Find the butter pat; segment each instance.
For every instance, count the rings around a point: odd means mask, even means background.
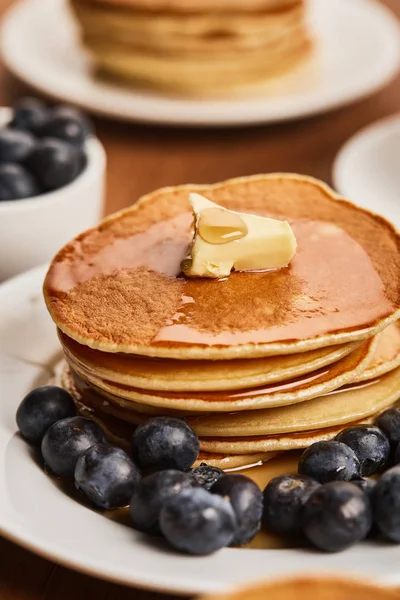
[[[276,269],[287,266],[295,255],[297,244],[293,231],[288,222],[245,213],[240,213],[228,210],[212,202],[199,194],[191,193],[189,199],[194,215],[194,238],[187,257],[182,262],[181,268],[186,277],[196,277],[219,278],[228,276],[232,270],[241,271]]]

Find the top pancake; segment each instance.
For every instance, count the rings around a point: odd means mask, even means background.
[[[64,333],[82,344],[105,351],[182,359],[231,359],[293,353],[364,339],[378,332],[400,316],[400,238],[393,226],[380,217],[361,209],[342,199],[320,181],[297,175],[273,174],[236,179],[211,186],[182,186],[159,190],[144,197],[132,207],[105,219],[99,226],[80,235],[61,250],[52,262],[44,284],[45,299],[53,319]],[[258,273],[234,273],[224,281],[197,279],[187,280],[179,274],[179,266],[190,242],[192,217],[188,202],[189,191],[196,191],[229,209],[269,215],[290,220],[298,241],[298,250],[290,266],[281,270]]]
[[[210,11],[213,12],[226,12],[230,13],[234,11],[241,12],[246,12],[270,10],[278,10],[294,4],[303,3],[305,0],[90,0],[95,4],[128,7],[137,9],[157,12],[160,11],[173,11],[185,13]]]

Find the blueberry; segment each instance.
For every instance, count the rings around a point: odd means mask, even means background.
[[[91,420],[77,416],[63,419],[58,421],[49,428],[43,438],[41,445],[41,451],[45,464],[50,470],[54,474],[61,477],[73,477],[77,460],[82,453],[92,446],[99,443],[106,443],[105,435],[101,427]]]
[[[160,525],[162,533],[170,544],[178,550],[197,555],[204,555],[209,554],[232,543],[236,532],[236,518],[231,504],[226,500],[218,495],[211,494],[202,488],[183,491],[166,502],[161,510],[160,517]]]
[[[82,147],[86,139],[93,131],[93,127],[89,119],[79,110],[71,106],[61,105],[52,110],[47,120],[39,131],[40,137],[47,137],[56,138],[70,143],[75,146]]]
[[[274,478],[267,485],[263,492],[264,502],[263,522],[267,530],[275,534],[293,537],[300,536],[302,529],[302,514],[304,506],[313,491],[321,485],[316,480],[306,476],[298,475],[283,475]]]
[[[14,108],[14,114],[12,122],[10,124],[14,129],[28,131],[36,134],[39,129],[45,124],[49,116],[49,112],[45,104],[37,98],[25,97],[17,102]]]
[[[85,138],[94,133],[94,128],[93,124],[87,115],[77,108],[69,105],[59,105],[52,110],[52,116],[54,120],[60,117],[67,118],[78,123],[82,130]]]
[[[366,478],[362,478],[358,480],[352,480],[351,484],[352,483],[355,485],[365,493],[366,493],[368,497],[371,497],[372,493],[373,490],[377,482],[372,479]]]
[[[175,470],[164,470],[149,475],[142,479],[135,488],[131,500],[130,511],[133,527],[140,531],[152,534],[159,534],[159,516],[161,508],[166,501],[183,490],[199,486],[194,478],[188,474]]]
[[[199,467],[192,469],[191,473],[198,483],[208,491],[212,486],[220,477],[224,475],[224,471],[216,467],[210,466],[205,463],[201,463]]]
[[[237,524],[237,528],[236,533],[232,541],[232,545],[243,545],[250,541],[260,529],[263,510],[263,498],[261,490],[256,483],[246,476],[238,474],[222,476],[211,488],[211,493],[219,495],[229,500],[235,513]]]
[[[81,171],[82,165],[82,151],[67,142],[52,138],[42,138],[36,145],[26,164],[31,173],[35,176],[44,189],[49,190],[57,189],[73,181]]]
[[[65,418],[75,416],[76,412],[76,407],[72,397],[67,391],[59,387],[49,385],[36,388],[29,393],[22,401],[17,409],[16,418],[17,425],[22,436],[28,441],[35,444],[39,444],[49,427],[58,421]]]
[[[39,135],[45,138],[55,138],[69,143],[75,146],[82,147],[85,141],[85,132],[81,122],[67,115],[58,114],[53,114],[40,130]]]
[[[75,468],[75,486],[80,490],[97,506],[104,509],[116,508],[128,505],[132,496],[135,485],[139,482],[141,477],[140,472],[127,453],[118,447],[107,444],[101,443],[91,447],[78,457]]]
[[[195,432],[181,419],[169,417],[156,417],[137,427],[132,439],[132,449],[134,458],[138,465],[143,468],[151,467],[168,469],[168,468],[186,471],[193,465],[199,453],[199,440]]]
[[[390,445],[388,440],[383,431],[377,427],[365,425],[360,425],[345,429],[337,435],[335,439],[349,446],[355,453],[360,463],[362,476],[368,476],[372,475],[383,468],[389,460],[390,450]]]
[[[385,411],[381,414],[377,420],[377,425],[384,433],[388,439],[392,447],[395,448],[400,442],[400,408],[392,408]]]
[[[367,495],[352,483],[336,481],[318,487],[310,496],[304,507],[303,514],[303,530],[310,542],[320,549],[331,552],[335,552],[343,550],[363,539],[367,536],[372,526],[372,514],[371,505]]]
[[[0,129],[0,163],[15,163],[23,162],[32,152],[35,146],[35,138],[30,133],[22,131],[14,130],[9,128]]]
[[[40,191],[35,180],[29,172],[23,167],[17,164],[11,163],[0,164],[0,201],[5,200],[14,200],[32,197],[37,195]]]
[[[384,473],[374,487],[372,494],[372,502],[374,513],[374,518],[375,524],[381,533],[390,540],[395,542],[400,543],[400,466],[395,466]]]
[[[322,441],[313,444],[303,452],[300,458],[298,468],[299,473],[313,478],[322,483],[326,483],[332,481],[347,481],[360,478],[360,463],[355,453],[350,447],[339,441]]]

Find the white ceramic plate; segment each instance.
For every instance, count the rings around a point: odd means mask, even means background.
[[[92,78],[90,62],[79,46],[76,29],[66,6],[66,0],[23,0],[11,8],[3,23],[1,38],[1,53],[6,66],[21,79],[35,88],[56,98],[77,104],[88,110],[116,118],[148,122],[197,126],[206,125],[236,125],[280,121],[312,115],[347,104],[374,92],[386,84],[398,71],[400,58],[399,30],[397,21],[387,9],[375,0],[309,0],[310,24],[318,41],[315,59],[294,73],[282,78],[267,92],[253,98],[221,100],[188,100],[137,91],[100,82]]]
[[[347,142],[339,153],[334,163],[333,174],[334,183],[339,192],[361,206],[382,214],[389,219],[400,229],[400,115],[395,115],[372,124],[358,133]]]
[[[302,550],[255,550],[225,549],[212,556],[199,558],[179,555],[137,533],[132,530],[82,506],[63,493],[34,461],[29,448],[16,433],[15,412],[20,401],[29,390],[49,380],[52,367],[59,358],[59,349],[54,328],[43,304],[41,288],[45,272],[43,267],[28,272],[0,286],[0,372],[1,392],[0,415],[0,533],[27,548],[57,562],[98,577],[150,589],[186,594],[209,592],[225,589],[254,580],[274,578],[290,573],[329,572],[350,573],[376,579],[383,583],[400,584],[400,546],[363,543],[346,552],[332,555]]]

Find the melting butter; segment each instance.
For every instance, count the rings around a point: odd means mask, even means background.
[[[219,278],[228,276],[232,270],[244,271],[274,269],[286,267],[292,259],[296,251],[297,243],[293,232],[288,222],[245,213],[240,213],[228,210],[212,202],[199,194],[190,194],[189,201],[192,207],[194,215],[194,236],[188,255],[182,262],[181,267],[184,274],[189,277],[196,277]]]
[[[239,214],[235,213],[219,208],[209,208],[201,211],[198,222],[198,233],[205,242],[216,245],[228,243],[244,237],[248,234],[248,229],[245,223]]]

